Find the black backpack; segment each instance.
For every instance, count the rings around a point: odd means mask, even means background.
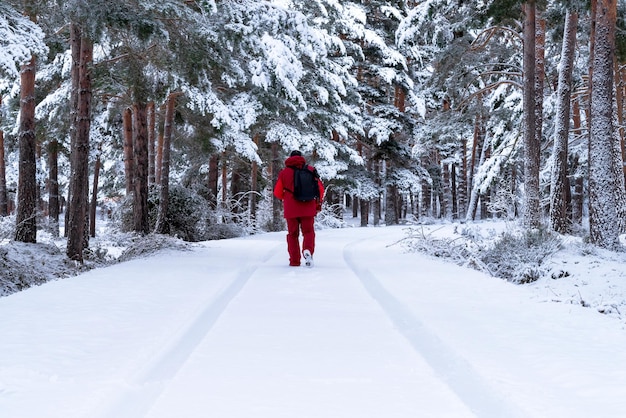
[[[293,195],[296,200],[306,202],[319,199],[320,196],[317,178],[319,177],[316,171],[310,169],[306,165],[302,168],[298,168],[292,167],[294,171],[294,186]]]

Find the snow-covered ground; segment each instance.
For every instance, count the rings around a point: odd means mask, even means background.
[[[529,285],[517,285],[430,256],[406,252],[400,241],[407,235],[404,227],[320,229],[314,269],[288,267],[284,232],[196,244],[189,251],[163,250],[155,255],[97,269],[0,298],[0,416],[13,418],[82,417],[86,418],[163,417],[277,418],[390,417],[623,417],[626,410],[626,280],[625,254],[605,253],[572,242],[548,261],[555,272],[568,271],[565,278],[546,277]],[[437,234],[452,234],[457,225],[425,225]]]

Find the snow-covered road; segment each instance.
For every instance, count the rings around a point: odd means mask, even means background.
[[[400,246],[388,246],[404,236],[399,228],[351,228],[319,231],[314,269],[288,267],[284,233],[204,243],[190,252],[169,252],[95,271],[0,299],[0,386],[0,416],[15,417],[155,418],[232,417],[325,417],[554,417],[621,416],[626,407],[626,333],[619,323],[580,307],[541,303],[531,298],[528,289],[416,254],[404,254]]]

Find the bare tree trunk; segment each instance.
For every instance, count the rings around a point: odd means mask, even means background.
[[[163,132],[159,132],[157,136],[156,154],[155,161],[155,180],[157,184],[160,184],[162,174],[163,154],[164,140],[164,136]]]
[[[223,152],[221,162],[221,180],[222,194],[221,198],[222,208],[226,209],[226,204],[228,197],[227,191],[228,181],[228,170],[227,163],[226,152]]]
[[[580,166],[578,155],[574,155],[569,168],[569,175],[573,179],[569,182],[571,190],[570,197],[567,203],[568,207],[568,213],[571,213],[572,225],[581,225],[583,219],[584,197],[584,177],[578,168]],[[572,115],[573,130],[572,133],[575,138],[583,136],[580,99],[573,100]]]
[[[69,129],[70,143],[70,150],[76,149],[77,123],[79,92],[80,70],[81,42],[81,30],[79,24],[73,23],[70,26],[70,44],[72,60],[71,75],[70,111],[70,125]],[[73,180],[73,175],[69,176],[66,204],[65,207],[65,221],[64,236],[68,237],[68,227],[70,224],[70,216],[71,194],[74,189]],[[72,158],[70,154],[70,160]]]
[[[482,127],[483,118],[480,114],[475,117],[475,122],[473,136],[472,151],[469,166],[469,172],[467,184],[468,186],[468,192],[467,211],[464,218],[468,221],[477,219],[476,218],[480,194],[475,183],[475,173],[480,166],[484,161],[484,153],[486,137],[484,128]]]
[[[390,184],[386,186],[385,213],[384,219],[386,225],[399,224],[399,218],[398,214],[399,210],[398,206],[397,189],[395,185]]]
[[[477,184],[473,184],[470,196],[470,201],[468,205],[468,211],[466,216],[466,220],[471,221],[476,219],[477,212],[480,196],[481,196],[479,188]],[[480,150],[480,157],[479,161],[478,166],[481,166],[485,161],[487,157],[489,151],[490,141],[489,137],[488,137],[481,128],[481,132],[480,136],[482,136],[483,144],[476,150]]]
[[[374,198],[372,202],[373,216],[373,222],[374,226],[378,226],[380,224],[381,214],[381,198],[380,194]],[[379,191],[381,189],[380,166],[380,161],[375,160],[373,164],[373,168],[376,186]]]
[[[28,64],[21,66],[20,114],[19,139],[19,167],[18,194],[15,241],[31,243],[36,242],[36,233],[37,229],[36,216],[37,189],[36,176],[36,149],[35,126],[35,57],[33,57]]]
[[[250,216],[252,221],[254,225],[256,224],[257,208],[257,202],[258,198],[257,194],[258,184],[258,165],[256,161],[252,161],[251,166],[251,178],[250,185],[251,191],[249,199],[249,206]],[[254,137],[254,141],[258,150],[259,142],[259,135],[255,133]]]
[[[461,151],[462,155],[461,160],[461,164],[459,176],[458,189],[458,201],[457,216],[461,219],[466,216],[467,212],[467,204],[469,188],[468,181],[468,172],[467,149],[467,140],[463,138]]]
[[[126,191],[127,195],[132,193],[134,189],[134,164],[133,137],[133,113],[130,108],[126,108],[123,113],[124,146],[123,148],[124,152],[125,179],[126,181]]]
[[[8,198],[6,180],[6,166],[5,155],[4,132],[0,129],[0,216],[8,216]]]
[[[598,0],[596,11],[596,20],[595,43],[594,47],[591,101],[591,125],[589,167],[589,195],[590,237],[592,243],[604,248],[615,249],[620,247],[619,238],[620,225],[618,217],[618,203],[616,186],[618,182],[613,169],[613,142],[615,138],[613,134],[613,66],[615,42],[616,6],[616,0]]]
[[[272,158],[271,163],[271,171],[272,185],[275,185],[278,180],[278,175],[281,169],[281,163],[278,150],[278,144],[274,142],[271,145]],[[283,223],[282,218],[282,207],[281,203],[277,198],[273,197],[272,202],[272,224],[271,226],[273,231],[279,231],[282,227]]]
[[[51,225],[51,231],[54,237],[59,237],[59,198],[58,165],[58,155],[59,143],[54,139],[49,143],[48,150],[48,164],[49,168],[48,191],[49,195],[48,202],[48,211],[49,221]]]
[[[450,171],[452,164],[447,164],[443,163],[442,166],[442,217],[450,217],[453,212],[452,203],[452,199],[450,179]]]
[[[364,199],[359,199],[360,205],[360,221],[361,219],[360,226],[363,227],[367,227],[369,222],[369,217],[370,203],[368,200]]]
[[[536,67],[536,5],[534,0],[529,0],[525,4],[523,63],[524,71],[524,132],[524,183],[525,187],[523,221],[525,228],[540,228],[540,192],[539,185],[540,151],[539,138],[536,137],[537,130],[536,117],[536,81],[535,77]]]
[[[535,83],[535,124],[536,131],[535,138],[540,147],[543,135],[543,102],[545,79],[545,39],[546,21],[543,17],[536,20],[535,54],[536,60]]]
[[[155,162],[156,157],[155,154],[155,141],[156,133],[155,128],[156,124],[155,103],[152,101],[147,104],[147,112],[148,146],[148,184],[150,185],[155,184],[156,173]]]
[[[450,189],[451,210],[452,218],[453,220],[459,219],[459,206],[457,202],[458,197],[457,190],[457,164],[453,162],[450,166],[450,176],[449,174],[451,184]]]
[[[209,199],[215,209],[217,206],[218,190],[219,168],[219,155],[216,153],[210,157],[209,163],[208,182],[208,187],[210,194]]]
[[[567,216],[568,210],[567,197],[569,186],[567,175],[567,166],[570,116],[572,79],[574,60],[576,49],[576,31],[578,19],[578,15],[575,11],[567,10],[563,42],[559,67],[554,143],[553,148],[553,163],[551,180],[550,203],[550,224],[552,229],[560,233],[569,232],[571,220]]]
[[[83,251],[85,247],[86,224],[88,199],[88,171],[89,149],[89,135],[91,119],[91,101],[92,97],[91,82],[91,66],[93,59],[93,44],[91,40],[81,34],[80,39],[80,45],[78,105],[76,121],[76,136],[75,147],[72,151],[71,156],[72,171],[71,175],[73,188],[70,192],[71,200],[69,207],[70,212],[69,216],[67,250],[67,256],[71,259],[83,262]]]
[[[170,231],[170,226],[168,221],[169,217],[169,184],[170,162],[171,142],[174,119],[174,114],[177,94],[172,93],[167,97],[164,121],[163,139],[162,160],[160,187],[160,194],[158,214],[155,230],[156,233],[163,234],[168,234]]]
[[[148,210],[148,144],[147,121],[147,103],[136,103],[133,107],[133,153],[134,169],[133,180],[134,184],[133,201],[133,231],[143,234],[149,233]]]
[[[90,224],[89,233],[91,237],[96,237],[96,218],[97,200],[98,190],[99,174],[101,166],[101,160],[100,151],[99,151],[95,162],[93,183],[92,190],[92,195],[90,207],[89,215]]]
[[[626,178],[626,145],[624,127],[624,94],[626,78],[626,71],[620,67],[618,60],[615,60],[615,67],[614,72],[616,92],[616,101],[617,111],[616,115],[617,119],[618,132],[620,141],[620,152],[622,159],[622,169],[625,180]]]

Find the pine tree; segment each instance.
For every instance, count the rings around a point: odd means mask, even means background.
[[[36,154],[35,121],[35,85],[36,59],[34,55],[29,62],[21,65],[20,74],[20,114],[19,137],[19,174],[15,240],[23,242],[32,243],[36,242],[37,224],[37,211]],[[25,13],[32,21],[36,21],[37,17],[29,1],[25,3],[26,8]]]
[[[620,226],[617,205],[619,195],[624,193],[623,188],[623,175],[616,176],[616,172],[613,168],[614,142],[617,138],[614,134],[613,117],[613,71],[615,39],[616,5],[616,0],[597,0],[595,38],[593,54],[593,71],[591,77],[591,124],[589,158],[589,191],[590,195],[589,208],[591,241],[601,247],[615,249],[620,246],[619,239]]]
[[[572,75],[574,63],[576,36],[576,29],[578,21],[578,13],[572,9],[566,12],[562,50],[559,67],[559,71],[555,128],[553,151],[553,162],[550,195],[550,226],[559,233],[567,233],[570,229],[571,219],[568,219],[567,200],[567,193],[570,186],[567,176],[568,148],[570,123],[570,116],[572,81]]]

